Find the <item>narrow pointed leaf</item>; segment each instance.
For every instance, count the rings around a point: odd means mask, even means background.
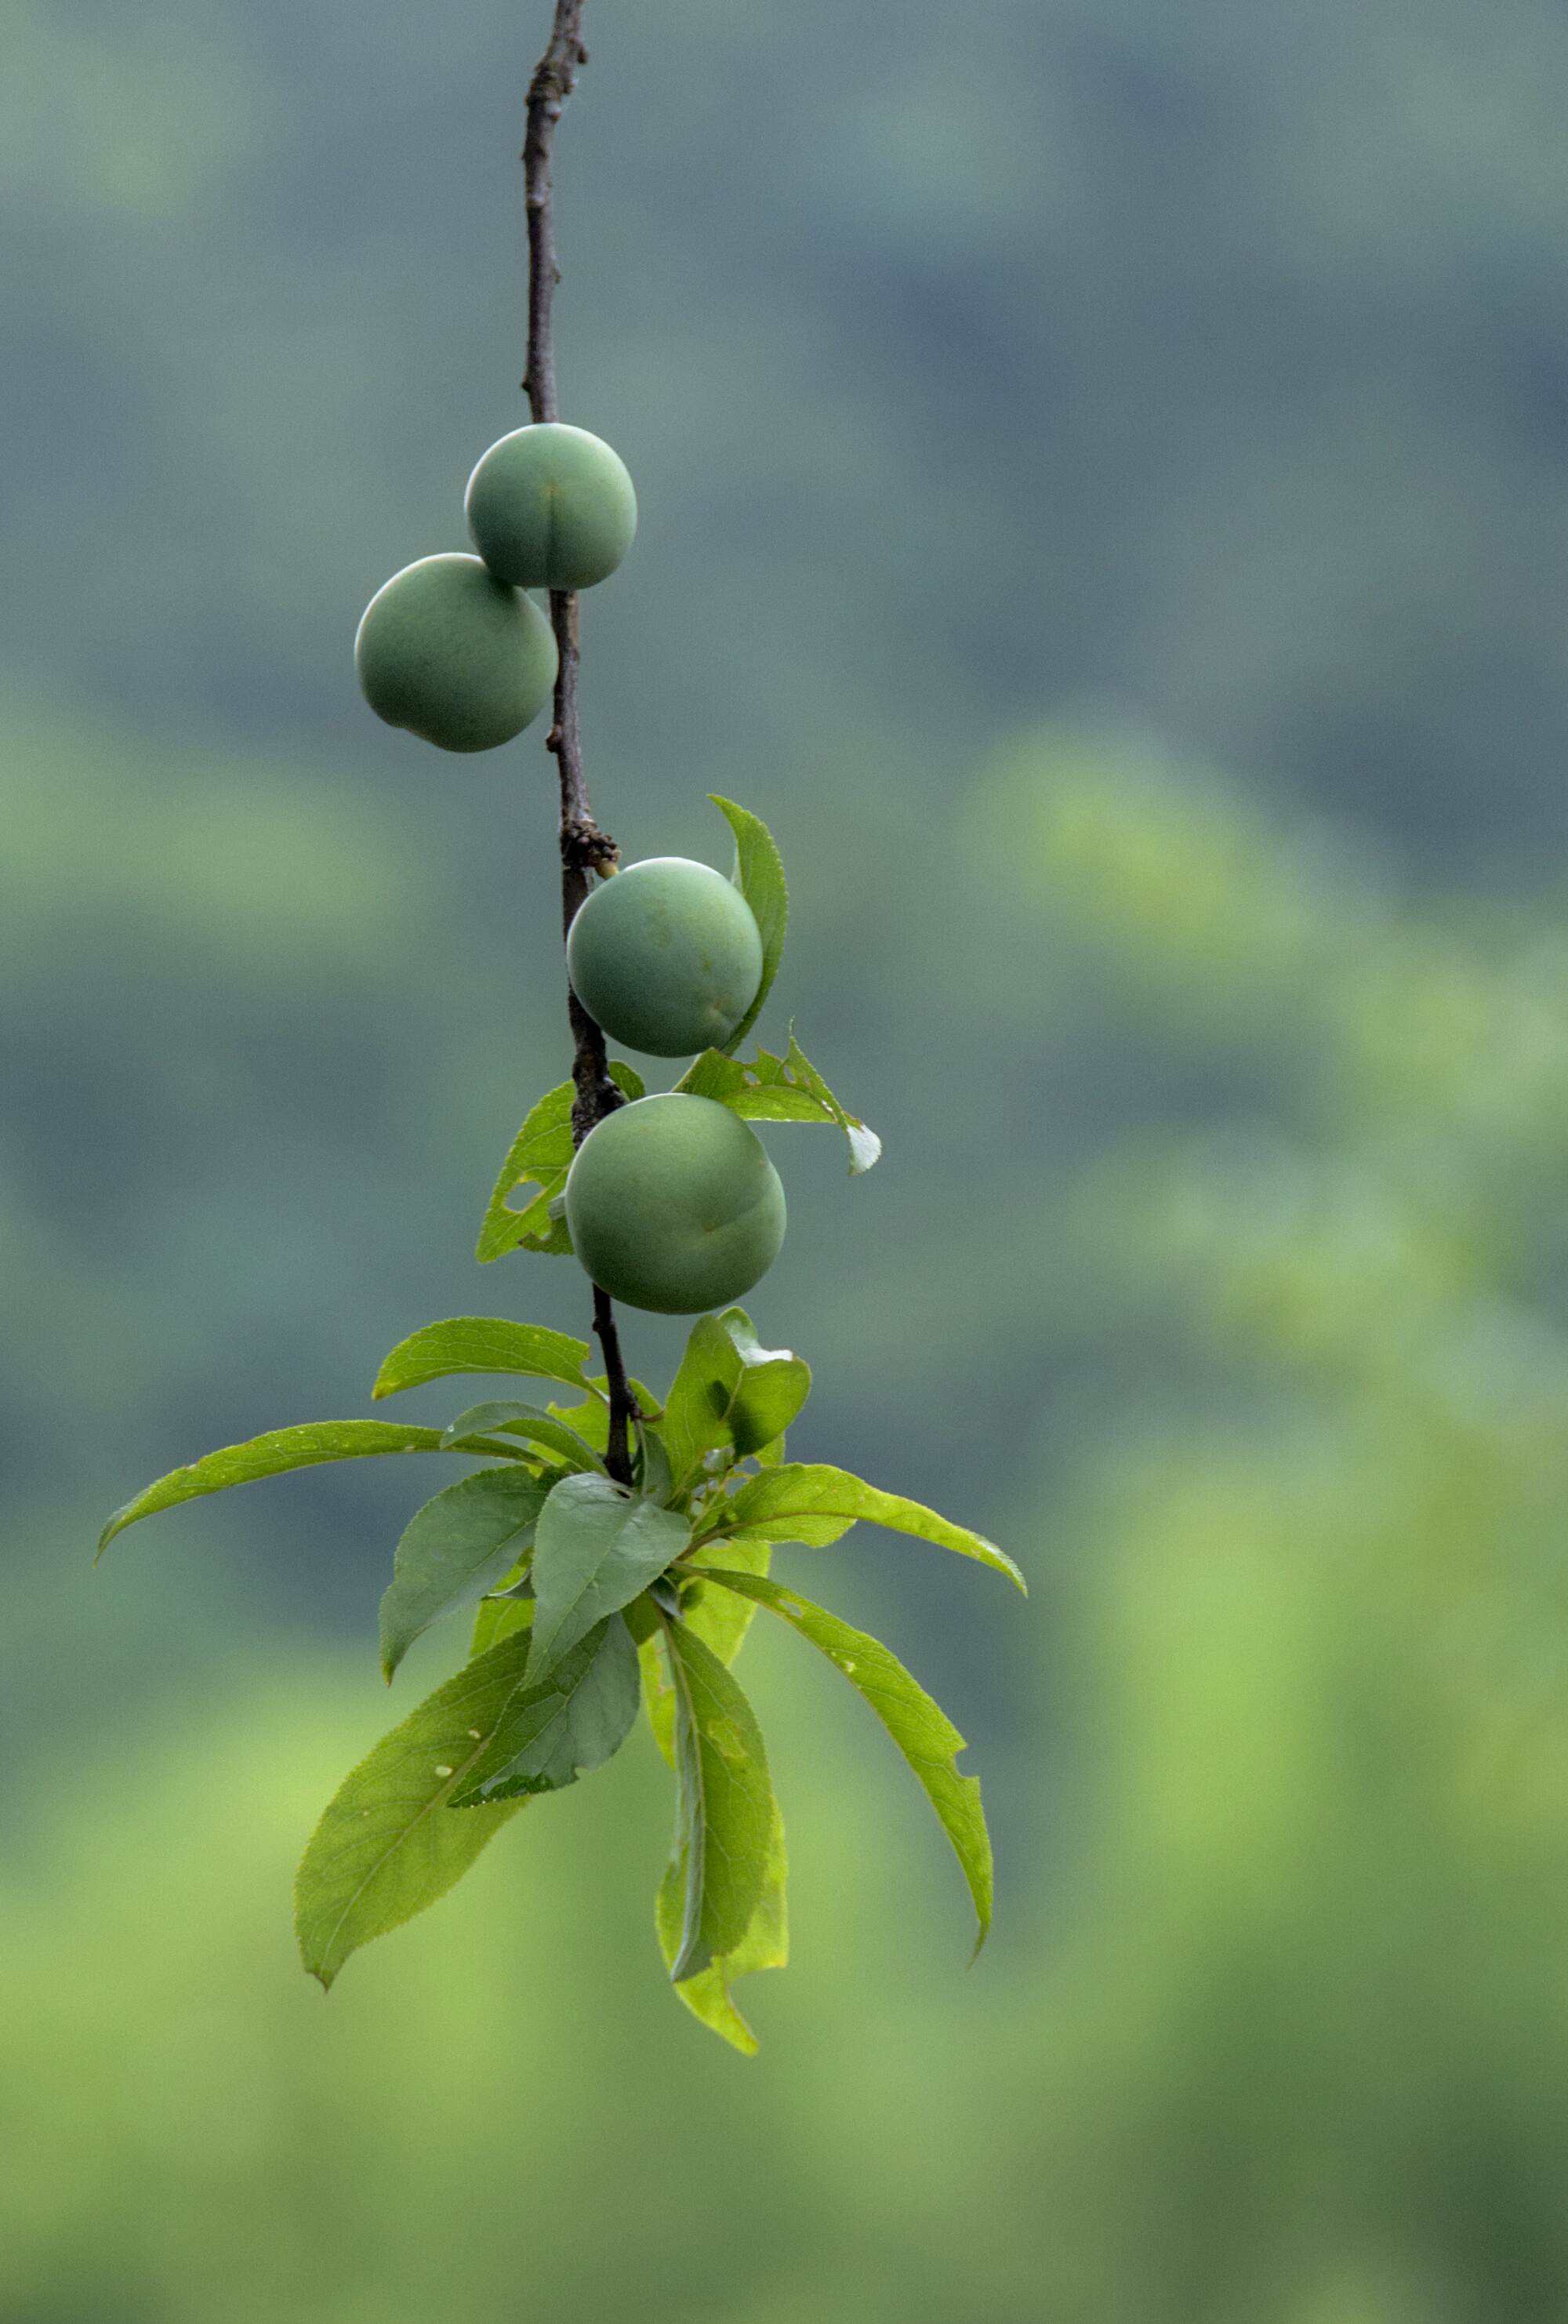
[[[733,1665],[755,1615],[755,1604],[732,1592],[698,1581],[683,1597],[683,1619],[727,1667]],[[710,1566],[766,1575],[770,1570],[773,1545],[762,1539],[716,1543],[695,1554],[689,1561],[692,1571],[699,1576]]]
[[[678,1940],[670,1966],[671,1982],[680,1984],[738,1949],[745,1936],[764,1886],[775,1808],[761,1736],[750,1704],[730,1673],[684,1623],[669,1623],[665,1631],[673,1691],[677,1815],[672,1878],[680,1900]]]
[[[685,1519],[594,1474],[563,1478],[549,1493],[537,1524],[532,1574],[536,1605],[530,1678],[540,1682],[596,1624],[632,1602],[684,1549],[689,1529]]]
[[[926,1792],[955,1853],[973,1900],[978,1923],[977,1953],[990,1931],[993,1903],[993,1864],[978,1778],[958,1775],[955,1757],[966,1748],[964,1737],[885,1646],[775,1582],[752,1574],[714,1571],[713,1580],[724,1587],[770,1609],[816,1646],[856,1688],[881,1720]]]
[[[635,1722],[641,1691],[637,1650],[619,1612],[587,1634],[540,1685],[528,1687],[512,1701],[484,1752],[450,1803],[459,1808],[563,1788],[611,1758]]]
[[[731,1447],[738,1457],[756,1452],[783,1434],[805,1404],[811,1384],[810,1368],[790,1351],[762,1350],[747,1314],[739,1307],[697,1319],[668,1398],[662,1430],[678,1481],[688,1478],[709,1452]]]
[[[466,1440],[497,1434],[513,1436],[541,1446],[574,1470],[596,1470],[602,1465],[595,1451],[575,1429],[539,1408],[521,1403],[498,1401],[478,1404],[458,1416],[442,1434],[443,1450]]]
[[[444,1813],[447,1803],[483,1754],[512,1698],[522,1690],[527,1637],[507,1639],[457,1674],[382,1740],[345,1782],[327,1809],[306,1850],[296,1881],[296,1928],[304,1967],[328,1987],[353,1950],[410,1919],[447,1893],[522,1802],[506,1801],[461,1815]]]
[[[1027,1594],[1027,1586],[1016,1563],[994,1544],[910,1499],[887,1493],[848,1472],[826,1465],[787,1463],[748,1480],[728,1504],[706,1517],[698,1543],[756,1536],[809,1546],[829,1546],[858,1520],[868,1520],[975,1560],[1005,1575]]]
[[[568,1081],[549,1091],[530,1111],[506,1156],[485,1209],[475,1253],[480,1262],[489,1262],[519,1247],[556,1255],[570,1254],[570,1234],[551,1209],[561,1192],[574,1153],[571,1115],[576,1089]],[[633,1068],[616,1059],[609,1065],[612,1076],[629,1100],[641,1097],[646,1087]],[[520,1208],[510,1199],[530,1185],[538,1191]]]
[[[380,1612],[381,1665],[389,1683],[409,1646],[442,1613],[494,1586],[531,1545],[535,1525],[548,1489],[528,1469],[511,1464],[476,1472],[440,1492],[418,1511],[405,1529],[395,1551],[393,1578],[383,1598]]]
[[[787,1965],[789,1950],[786,1897],[787,1858],[782,1820],[775,1805],[762,1889],[743,1937],[734,1949],[675,1986],[675,1991],[691,2013],[743,2055],[755,2055],[759,2047],[754,2033],[734,2002],[732,1987],[740,1977]],[[656,1925],[667,1968],[674,1966],[683,1930],[684,1895],[678,1862],[671,1858],[656,1896]]]
[[[752,910],[761,936],[763,957],[762,977],[752,1004],[725,1047],[733,1051],[746,1037],[761,1010],[775,979],[784,946],[788,913],[788,890],[779,852],[767,826],[751,812],[716,794],[708,795],[728,821],[736,843],[736,862],[733,879]]]
[[[588,1386],[584,1366],[590,1351],[586,1342],[543,1327],[521,1324],[505,1319],[468,1317],[446,1320],[424,1327],[394,1348],[383,1362],[372,1393],[378,1399],[442,1377],[468,1372],[506,1372],[563,1381],[584,1390]]]
[[[445,1449],[439,1430],[377,1421],[340,1421],[306,1424],[280,1430],[215,1452],[161,1478],[114,1514],[99,1539],[98,1555],[116,1535],[135,1521],[186,1501],[260,1479],[309,1466],[363,1457]]]
[[[596,1453],[604,1453],[608,1440],[608,1381],[604,1376],[591,1378],[586,1384],[590,1393],[586,1403],[567,1407],[552,1402],[548,1408],[549,1416],[570,1426]],[[628,1384],[644,1421],[659,1421],[661,1407],[650,1388],[634,1378],[629,1378]]]

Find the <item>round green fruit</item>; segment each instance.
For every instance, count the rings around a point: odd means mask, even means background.
[[[709,1099],[673,1092],[632,1102],[606,1117],[589,1134],[573,1159],[565,1189],[566,1217],[576,1254],[593,1281],[616,1300],[659,1314],[688,1314],[722,1307],[749,1290],[774,1262],[785,1236],[786,1209],[781,1181],[754,1131],[729,1109]]]
[[[726,1044],[755,999],[764,968],[762,945],[755,917],[737,888],[708,865],[669,856],[638,862],[607,879],[589,895],[572,920],[567,940],[568,972],[574,991],[587,1010],[613,1038],[641,1053],[669,1058]]]
[[[632,544],[637,523],[637,499],[629,472],[613,447],[586,430],[561,422],[540,422],[517,429],[493,445],[477,464],[466,487],[466,512],[472,539],[493,575],[514,586],[574,590],[591,586],[616,570]]]
[[[515,589],[496,580],[479,558],[450,552],[427,557],[406,567],[383,585],[364,611],[355,640],[355,667],[364,698],[380,717],[451,752],[478,752],[512,740],[533,720],[550,697],[557,676],[558,650],[551,625],[538,606]]]

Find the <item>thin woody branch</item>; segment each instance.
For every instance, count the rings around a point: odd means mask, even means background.
[[[553,333],[554,292],[559,279],[552,202],[551,161],[556,131],[587,52],[580,35],[584,0],[556,0],[550,39],[530,83],[522,155],[529,258],[527,366],[523,384],[535,423],[558,419]],[[577,696],[581,653],[579,604],[576,592],[551,591],[550,617],[560,657],[548,747],[556,758],[558,774],[563,936],[586,897],[591,872],[613,867],[617,859],[614,844],[594,821],[583,766]],[[609,1074],[604,1034],[568,987],[568,1013],[574,1046],[573,1143],[579,1146],[595,1124],[623,1102]],[[631,1480],[632,1400],[609,1296],[595,1287],[594,1324],[604,1354],[610,1395],[607,1467],[619,1481]]]

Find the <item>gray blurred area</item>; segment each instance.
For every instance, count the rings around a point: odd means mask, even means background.
[[[362,1413],[383,1350],[429,1317],[489,1312],[583,1329],[586,1288],[569,1260],[472,1259],[481,1205],[518,1120],[567,1061],[549,765],[538,728],[492,757],[453,760],[375,724],[352,684],[355,622],[392,569],[462,540],[461,487],[484,446],[522,419],[521,105],[545,8],[10,3],[0,97],[0,507],[8,583],[0,682],[0,1172],[5,1617],[0,1624],[0,2324],[1554,2324],[1568,2310],[1568,1618],[1561,1552],[1568,1505],[1568,951],[1560,907],[1568,759],[1568,16],[1538,2],[988,0],[959,13],[881,0],[590,0],[591,57],[558,148],[562,414],[613,441],[639,486],[637,546],[588,605],[582,704],[595,806],[626,853],[728,856],[715,789],[767,818],[791,875],[791,941],[770,1012],[886,1139],[884,1163],[852,1185],[836,1138],[770,1130],[792,1208],[786,1253],[751,1304],[763,1339],[809,1357],[817,1389],[791,1447],[931,1501],[1013,1550],[1033,1594],[886,1536],[788,1555],[798,1586],[882,1630],[971,1737],[999,1842],[999,1930],[971,1973],[957,1878],[886,1738],[781,1637],[746,1654],[791,1838],[796,1965],[747,1997],[764,2050],[742,2066],[663,1991],[650,1916],[669,1806],[646,1737],[590,1785],[533,1807],[449,1904],[358,1961],[326,2005],[291,1958],[290,1869],[337,1776],[460,1651],[450,1630],[382,1690],[374,1610],[418,1484],[402,1462],[322,1470],[174,1514],[89,1561],[106,1509],[177,1461],[291,1419]],[[668,1378],[680,1328],[632,1318],[633,1369]]]

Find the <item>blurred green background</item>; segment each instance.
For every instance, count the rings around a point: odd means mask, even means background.
[[[374,724],[351,684],[354,622],[390,570],[461,539],[462,481],[521,409],[520,112],[545,5],[4,0],[5,836],[0,865],[5,1618],[0,1626],[0,2314],[7,2324],[492,2324],[497,2315],[567,2324],[1543,2324],[1568,2314],[1568,931],[1563,927],[1568,455],[1568,17],[1545,0],[987,0],[962,14],[890,0],[599,0],[558,160],[564,409],[623,450],[643,502],[635,555],[589,606],[584,706],[595,802],[628,852],[727,855],[710,787],[766,816],[791,869],[793,939],[773,1009],[889,1147],[872,1178],[848,1185],[837,1139],[773,1131],[795,1223],[754,1313],[818,1378],[796,1449],[930,1499],[1017,1552],[1032,1599],[907,1542],[792,1554],[799,1584],[885,1633],[971,1736],[999,1841],[1000,1928],[970,1972],[962,1888],[914,1786],[861,1706],[785,1636],[747,1655],[791,1833],[796,1965],[750,1990],[763,2054],[741,2064],[664,1991],[650,1916],[669,1803],[645,1738],[591,1785],[532,1810],[447,1905],[364,1958],[326,2004],[292,1957],[291,1868],[339,1774],[459,1651],[450,1632],[386,1696],[374,1669],[374,1609],[412,1490],[401,1464],[315,1472],[179,1513],[88,1565],[103,1513],[175,1461],[289,1419],[360,1413],[383,1349],[427,1318],[477,1309],[581,1327],[582,1284],[559,1262],[472,1263],[480,1204],[524,1105],[565,1064],[549,769],[536,733],[496,758],[452,761]],[[678,1329],[635,1320],[635,1369],[665,1378]]]

